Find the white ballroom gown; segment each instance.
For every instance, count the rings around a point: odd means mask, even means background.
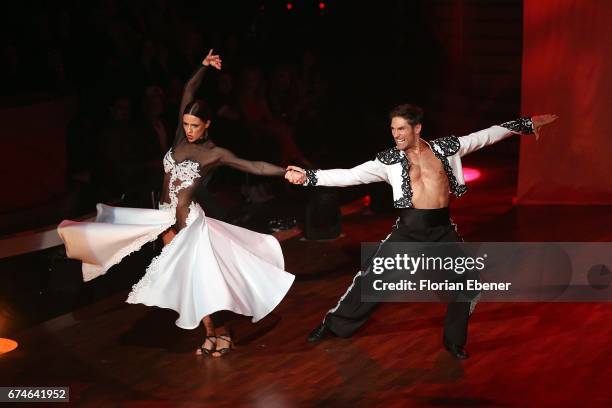
[[[201,175],[200,163],[190,160],[175,162],[171,149],[164,157],[168,203],[162,203],[159,210],[115,207],[98,204],[96,222],[63,221],[58,227],[58,232],[65,244],[67,256],[83,261],[83,278],[87,281],[103,274],[129,254],[140,249],[144,244],[156,239],[159,234],[177,223],[177,217],[182,216],[181,228],[173,239],[149,265],[143,278],[134,285],[126,302],[172,309],[178,313],[177,326],[186,329],[197,328],[203,317],[223,309],[251,317],[253,322],[260,320],[274,309],[285,296],[293,282],[294,276],[284,270],[284,260],[280,245],[273,236],[254,232],[206,216],[202,208],[190,198]]]

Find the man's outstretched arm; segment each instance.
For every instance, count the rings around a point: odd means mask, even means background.
[[[547,114],[545,115],[537,115],[530,118],[521,118],[498,125],[464,136],[458,138],[459,142],[459,155],[464,156],[485,146],[495,143],[515,134],[535,134],[538,138],[540,129],[544,126],[554,121],[559,117],[556,115]]]
[[[331,186],[342,187],[360,184],[364,184],[383,181],[388,182],[387,175],[383,164],[377,158],[357,166],[349,169],[311,170],[306,170],[296,166],[288,166],[285,177],[290,183],[307,186]]]

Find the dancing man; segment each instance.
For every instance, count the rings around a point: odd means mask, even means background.
[[[459,197],[467,191],[462,170],[461,157],[515,134],[538,134],[539,128],[557,119],[556,115],[543,115],[514,120],[461,137],[443,137],[428,143],[421,138],[423,111],[419,106],[404,104],[394,108],[389,115],[395,146],[377,154],[375,158],[351,169],[306,170],[296,166],[289,166],[285,178],[292,183],[307,186],[335,186],[339,187],[383,181],[391,184],[393,191],[394,207],[400,209],[400,216],[393,230],[380,245],[378,252],[389,242],[458,242],[462,241],[449,217],[449,206],[450,192]],[[343,337],[350,337],[365,323],[376,306],[377,302],[362,302],[361,297],[362,276],[368,273],[372,266],[371,261],[354,277],[350,286],[334,307],[328,311],[320,325],[309,334],[308,341],[316,342],[333,335]],[[452,301],[448,305],[444,326],[443,345],[457,359],[467,359],[468,355],[464,348],[467,340],[468,319],[473,301]]]

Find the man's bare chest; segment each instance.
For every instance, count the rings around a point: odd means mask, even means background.
[[[425,150],[421,150],[420,154],[415,154],[409,153],[407,156],[409,167],[409,175],[411,180],[415,183],[425,182],[428,183],[447,183],[447,175],[444,169],[442,162],[435,156],[431,150],[427,149]]]

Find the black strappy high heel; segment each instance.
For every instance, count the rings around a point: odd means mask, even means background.
[[[216,348],[216,344],[217,336],[206,336],[203,344],[199,346],[196,350],[196,354],[198,355],[202,355],[209,356],[214,352]],[[212,348],[209,349],[205,347],[207,341],[210,341],[212,344]]]
[[[228,347],[220,348],[216,348],[214,352],[215,353],[219,353],[219,355],[217,356],[213,355],[213,357],[221,357],[229,353],[234,347],[232,338],[228,335],[219,335],[218,338],[228,342],[229,346]]]

